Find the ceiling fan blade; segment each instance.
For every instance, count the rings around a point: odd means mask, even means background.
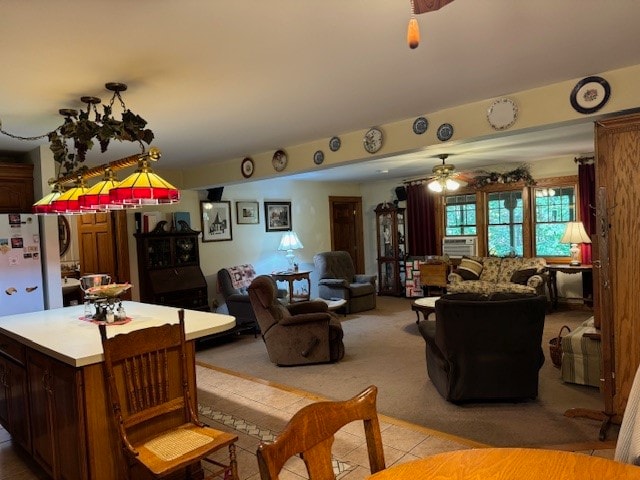
[[[419,14],[426,13],[438,10],[448,4],[454,0],[413,0],[414,6],[414,13]]]

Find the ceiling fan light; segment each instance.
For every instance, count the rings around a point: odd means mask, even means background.
[[[450,178],[445,180],[445,189],[449,191],[453,191],[457,190],[460,186],[459,182],[453,179]]]
[[[409,21],[407,33],[407,41],[408,45],[411,49],[415,49],[419,46],[420,38],[419,26],[416,17],[412,16]]]
[[[434,180],[427,184],[428,189],[436,193],[441,193],[443,190],[443,185],[438,180]]]

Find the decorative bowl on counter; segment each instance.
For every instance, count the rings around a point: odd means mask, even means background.
[[[94,297],[99,298],[114,298],[119,296],[123,293],[131,288],[131,284],[127,283],[123,284],[112,284],[102,285],[91,287],[86,290],[86,293]]]

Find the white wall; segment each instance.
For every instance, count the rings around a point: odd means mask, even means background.
[[[266,274],[287,268],[288,264],[284,252],[277,250],[282,233],[278,232],[265,232],[264,201],[287,201],[292,203],[292,226],[305,247],[295,253],[301,269],[313,270],[313,255],[318,252],[331,250],[329,207],[329,196],[360,196],[360,189],[358,185],[347,183],[321,183],[293,181],[285,179],[259,181],[224,187],[222,201],[231,201],[232,215],[232,241],[200,242],[200,266],[207,280],[210,303],[215,298],[222,305],[222,297],[217,291],[217,271],[222,268],[248,263],[253,264],[258,274]],[[180,204],[160,207],[147,207],[142,211],[185,211],[190,213],[192,229],[201,230],[200,200],[207,200],[207,192],[183,191]],[[236,201],[259,201],[259,224],[249,225],[238,225],[236,219]],[[135,242],[132,237],[129,247],[132,283],[136,283],[138,276]],[[311,297],[317,297],[317,280],[311,272]],[[128,224],[131,235],[135,230],[132,210],[128,215]],[[139,299],[138,288],[134,285],[132,293],[134,299]],[[370,273],[375,273],[375,266]]]

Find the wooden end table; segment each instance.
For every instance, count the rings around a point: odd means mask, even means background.
[[[310,277],[309,275],[311,271],[291,271],[293,272],[284,271],[282,272],[273,272],[271,275],[276,282],[281,281],[288,283],[289,299],[289,303],[291,303],[310,300]],[[307,288],[305,292],[304,288],[301,293],[294,294],[294,281],[304,281],[305,279],[307,283]]]
[[[420,320],[419,312],[422,312],[424,320],[427,320],[429,315],[432,313],[435,313],[435,302],[441,297],[437,296],[433,297],[428,297],[420,298],[416,300],[412,303],[411,309],[416,312],[417,319],[416,320],[416,324],[418,324]]]

